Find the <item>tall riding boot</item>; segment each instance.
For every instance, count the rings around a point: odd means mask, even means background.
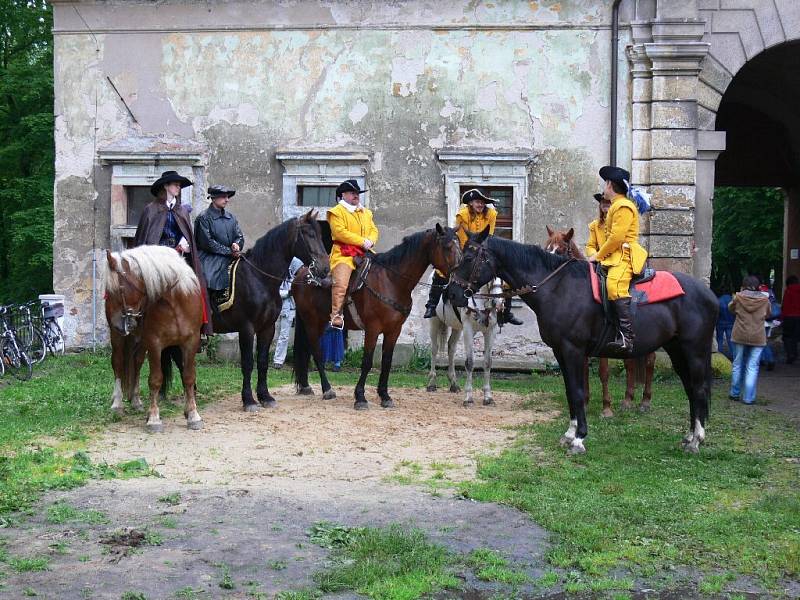
[[[434,272],[432,284],[429,294],[428,300],[426,304],[426,311],[424,315],[426,319],[434,317],[436,314],[436,309],[443,293],[445,286],[447,285],[448,279],[441,277],[435,272]]]
[[[631,316],[631,298],[627,297],[618,299],[614,301],[615,310],[617,315],[619,330],[618,335],[614,342],[609,344],[610,348],[624,353],[628,355],[632,355],[634,339]]]
[[[511,311],[511,304],[510,300],[505,302],[505,306],[503,312],[498,315],[498,324],[501,325],[507,324],[516,325],[521,325],[524,323],[515,317],[515,316]]]
[[[340,264],[335,267],[332,274],[333,278],[333,284],[331,289],[332,307],[330,319],[330,326],[341,331],[344,327],[344,320],[342,310],[352,269],[346,264]]]

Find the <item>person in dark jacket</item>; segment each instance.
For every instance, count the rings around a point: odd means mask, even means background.
[[[783,340],[786,356],[786,360],[787,364],[793,364],[797,358],[798,354],[798,341],[800,341],[800,284],[796,275],[791,275],[786,280],[782,301],[780,319],[782,323],[783,333]]]
[[[229,284],[228,268],[232,260],[239,256],[244,246],[244,237],[236,217],[227,210],[229,200],[236,192],[223,186],[213,186],[207,189],[212,204],[198,216],[195,222],[195,238],[200,254],[200,261],[210,294],[215,302],[224,301],[224,296]]]
[[[732,378],[729,396],[731,400],[738,400],[741,392],[741,399],[744,404],[755,404],[756,387],[759,370],[759,359],[767,342],[765,327],[765,321],[771,314],[771,307],[768,297],[759,291],[759,280],[756,276],[750,275],[744,278],[741,291],[735,294],[728,308],[735,317],[731,340],[734,348],[734,357],[732,369]]]
[[[174,171],[166,171],[151,185],[150,192],[156,199],[145,206],[140,217],[134,239],[134,245],[160,245],[173,248],[180,253],[192,268],[200,282],[201,288],[204,292],[204,321],[202,334],[211,335],[212,327],[208,317],[208,300],[205,290],[206,286],[200,263],[198,250],[195,242],[189,207],[183,206],[181,202],[181,189],[193,185],[191,181]]]

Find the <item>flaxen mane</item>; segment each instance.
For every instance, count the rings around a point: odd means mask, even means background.
[[[130,276],[143,282],[144,289],[150,302],[155,302],[165,293],[173,289],[179,293],[185,295],[197,294],[200,290],[199,282],[195,274],[178,252],[169,247],[148,245],[113,253],[112,255],[121,269],[130,269]],[[119,292],[120,284],[120,274],[107,268],[105,280],[106,293],[115,294]]]

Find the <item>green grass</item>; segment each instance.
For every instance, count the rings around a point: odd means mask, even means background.
[[[35,572],[48,570],[49,566],[49,558],[42,556],[35,556],[33,557],[17,557],[9,559],[9,563],[12,568],[18,572]]]
[[[480,548],[471,552],[468,556],[466,562],[473,570],[477,578],[486,581],[496,582],[508,584],[523,584],[529,581],[528,577],[525,573],[510,567],[508,561],[498,553],[490,549]]]
[[[104,524],[109,522],[108,518],[104,513],[94,510],[89,510],[83,511],[72,506],[64,502],[57,502],[48,507],[46,519],[48,523],[55,524],[61,524],[69,522],[75,523]]]

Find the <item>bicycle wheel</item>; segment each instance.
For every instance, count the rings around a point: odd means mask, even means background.
[[[34,330],[32,337],[28,342],[23,349],[29,357],[34,365],[42,362],[46,356],[47,350],[46,344],[43,336],[38,330]]]
[[[23,381],[30,379],[32,375],[32,364],[25,352],[20,350],[15,340],[6,337],[3,341],[2,350],[3,360],[6,370],[10,372],[16,378]]]
[[[48,320],[46,324],[45,333],[45,338],[48,351],[53,355],[63,355],[65,351],[65,343],[61,328],[56,320]]]

